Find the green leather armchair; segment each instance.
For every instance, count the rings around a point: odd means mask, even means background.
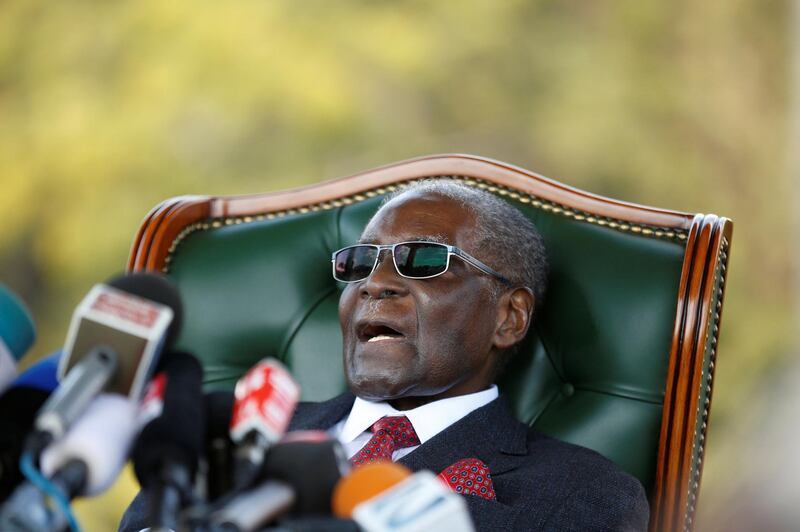
[[[187,314],[178,346],[192,350],[203,362],[208,387],[232,387],[238,377],[263,356],[274,356],[285,362],[300,382],[305,400],[323,400],[344,391],[337,307],[340,289],[330,275],[330,252],[355,241],[385,194],[405,182],[425,177],[450,176],[503,197],[532,219],[545,239],[552,272],[547,299],[524,345],[498,385],[511,400],[519,418],[547,434],[597,450],[640,479],[651,500],[651,530],[691,529],[697,502],[732,227],[732,221],[712,215],[695,215],[634,205],[589,194],[503,163],[464,154],[420,158],[300,189],[261,195],[229,197],[187,196],[164,201],[146,217],[134,241],[127,269],[164,271],[179,285]]]

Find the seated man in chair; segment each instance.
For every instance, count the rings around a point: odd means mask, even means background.
[[[426,181],[401,190],[385,203],[366,226],[359,243],[333,253],[333,276],[346,284],[338,305],[343,338],[344,369],[350,392],[322,403],[301,403],[289,429],[323,429],[339,440],[356,466],[375,459],[392,459],[414,470],[455,473],[461,468],[475,465],[488,471],[483,485],[462,489],[477,530],[647,530],[648,504],[641,484],[598,453],[542,435],[515,419],[493,383],[529,329],[535,309],[544,297],[547,265],[542,240],[532,223],[521,212],[490,194],[452,181]],[[133,507],[123,522],[123,529],[138,529],[130,520]]]

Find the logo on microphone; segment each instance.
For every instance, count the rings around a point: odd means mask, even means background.
[[[140,405],[137,420],[140,427],[144,427],[148,423],[154,419],[160,417],[163,411],[165,391],[167,383],[167,375],[163,372],[159,372],[152,380],[146,389],[144,396]]]
[[[238,381],[235,390],[235,401],[231,422],[231,437],[237,442],[252,430],[256,430],[271,441],[275,441],[281,437],[289,423],[300,394],[299,388],[285,367],[273,359],[265,359],[251,368],[245,376]]]
[[[160,315],[161,311],[159,307],[142,299],[119,292],[106,291],[99,294],[91,306],[91,310],[110,314],[126,321],[132,322],[143,327],[149,328],[154,326]]]

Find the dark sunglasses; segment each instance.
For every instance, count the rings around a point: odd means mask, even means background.
[[[482,262],[454,246],[428,241],[409,241],[389,245],[359,244],[346,247],[334,252],[332,256],[333,276],[336,280],[347,283],[359,282],[370,276],[377,266],[380,255],[383,250],[391,250],[395,269],[400,276],[411,279],[429,279],[443,274],[448,270],[451,255],[458,257],[479,270],[495,277],[509,286],[513,283]]]

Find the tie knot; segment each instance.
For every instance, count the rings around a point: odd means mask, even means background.
[[[382,418],[374,423],[371,428],[373,434],[369,442],[350,459],[354,466],[359,466],[363,464],[380,460],[391,460],[395,450],[420,445],[420,441],[411,423],[406,416],[392,416]]]
[[[406,416],[387,416],[376,421],[372,426],[372,431],[376,437],[388,436],[394,443],[394,448],[398,449],[418,445],[421,443],[410,421]]]

